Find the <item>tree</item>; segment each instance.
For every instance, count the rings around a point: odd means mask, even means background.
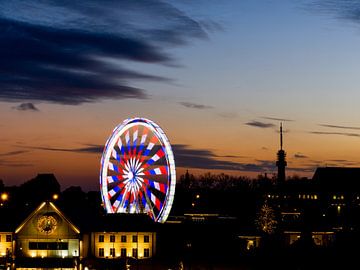
[[[262,231],[268,234],[272,234],[274,233],[277,226],[278,221],[277,223],[275,212],[272,207],[269,206],[266,201],[265,201],[259,212],[257,216],[256,223],[257,227]]]

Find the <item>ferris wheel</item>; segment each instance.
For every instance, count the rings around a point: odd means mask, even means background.
[[[176,175],[174,158],[170,143],[162,129],[155,123],[149,119],[141,118],[132,118],[126,120],[115,128],[106,143],[101,161],[100,178],[100,188],[103,203],[107,213],[146,213],[155,221],[162,223],[166,221],[171,209],[175,193]]]

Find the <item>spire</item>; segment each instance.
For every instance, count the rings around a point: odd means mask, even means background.
[[[280,150],[283,150],[283,139],[282,126],[282,122],[280,122]]]
[[[276,165],[278,168],[278,184],[284,183],[286,178],[285,171],[285,169],[287,165],[286,158],[286,154],[284,150],[283,149],[283,136],[282,121],[280,124],[280,149],[277,153],[277,160]]]

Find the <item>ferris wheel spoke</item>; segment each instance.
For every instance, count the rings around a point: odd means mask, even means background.
[[[167,168],[166,166],[160,166],[162,167],[158,167],[154,169],[145,170],[144,173],[144,175],[166,175],[168,173]]]
[[[148,156],[155,145],[157,141],[158,140],[156,136],[154,136],[151,138],[150,139],[145,151],[144,150],[143,157],[144,157]]]
[[[149,187],[154,188],[163,193],[166,194],[166,193],[168,186],[167,184],[159,183],[159,182],[148,179],[144,179],[144,183],[148,185]]]
[[[123,145],[121,137],[120,136],[117,142],[117,144],[122,156],[125,154],[125,149]]]
[[[140,145],[139,148],[139,152],[143,152],[142,151],[145,145],[145,142],[147,138],[148,134],[148,130],[146,128],[145,132],[141,137]]]

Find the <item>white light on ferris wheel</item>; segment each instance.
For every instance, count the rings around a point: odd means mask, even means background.
[[[116,127],[106,143],[101,161],[100,178],[100,185],[102,200],[107,213],[146,213],[155,221],[162,223],[166,221],[171,209],[175,193],[176,175],[174,158],[170,143],[162,129],[155,123],[149,119],[141,118],[132,118],[126,120]]]

